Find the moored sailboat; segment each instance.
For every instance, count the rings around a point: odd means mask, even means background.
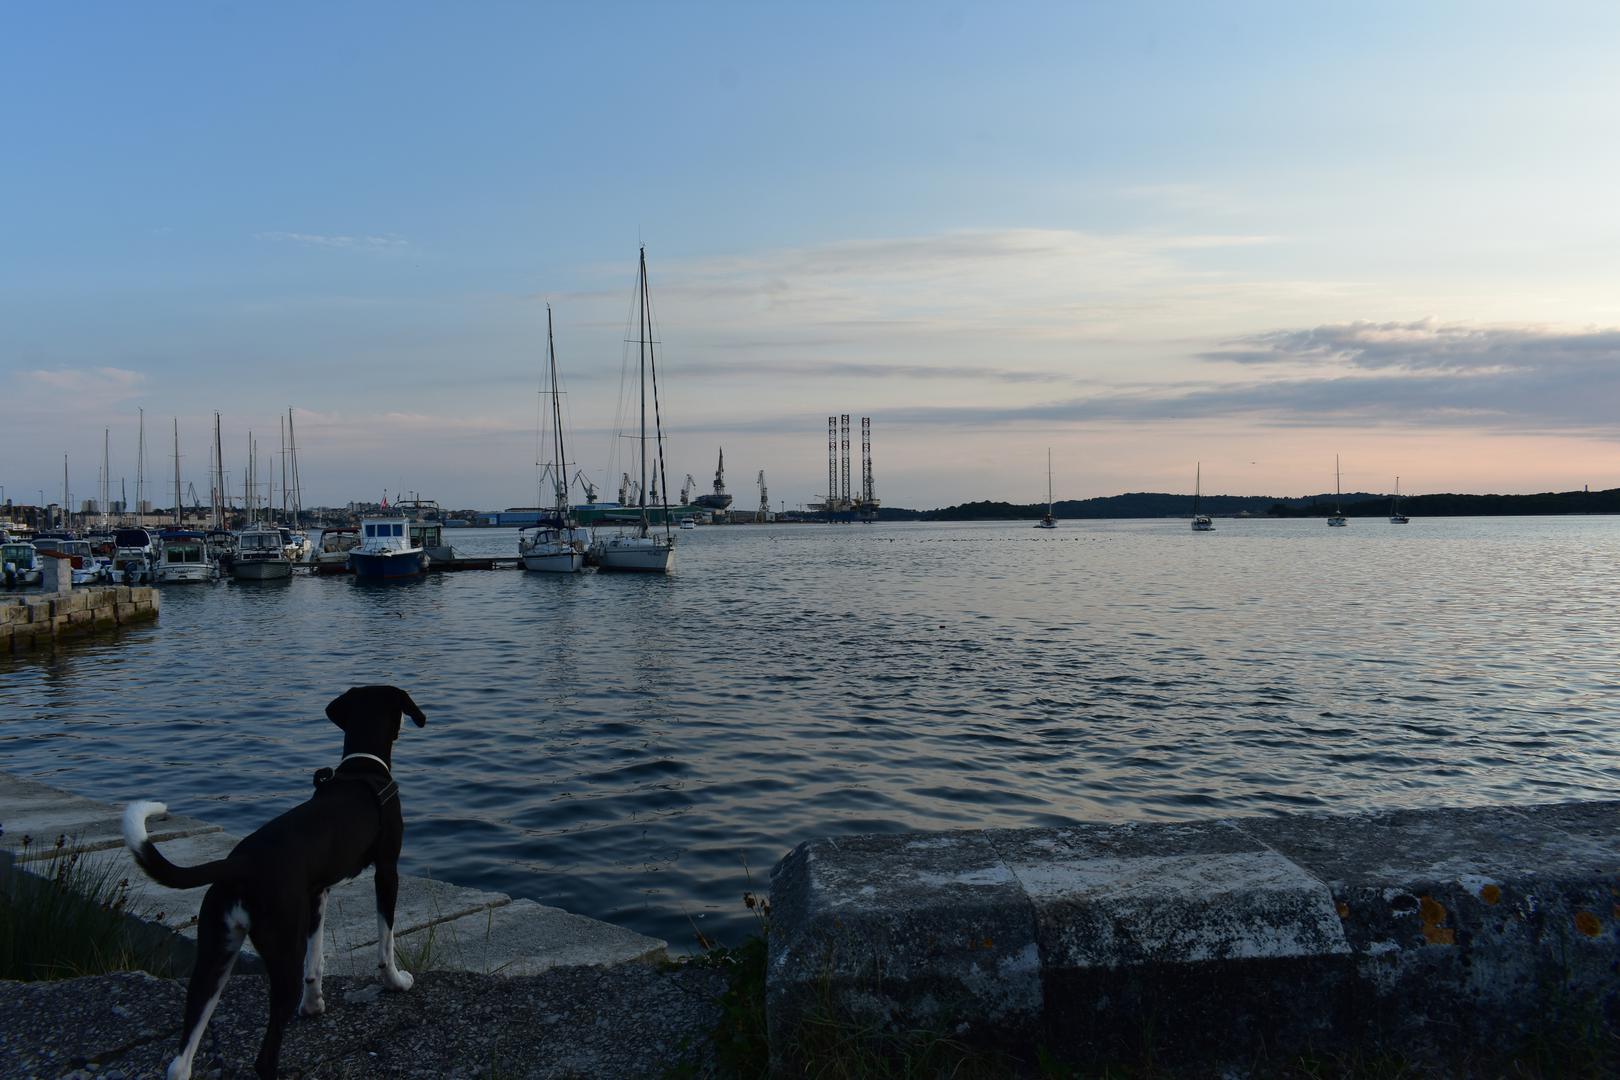
[[[1035,527],[1045,529],[1055,529],[1056,521],[1053,510],[1051,451],[1049,447],[1048,454],[1048,500],[1046,512]]]
[[[654,464],[654,486],[667,492],[667,483],[658,483],[664,466],[660,411],[657,395],[657,372],[650,325],[651,311],[648,293],[645,251],[641,248],[637,282],[639,334],[640,408],[639,450],[641,477],[637,497],[638,520],[629,528],[617,534],[598,538],[590,549],[593,559],[601,570],[668,574],[673,568],[676,537],[671,529],[669,507],[661,507],[662,533],[651,527],[648,504],[647,394],[650,374],[653,397],[656,454]]]
[[[1400,499],[1399,484],[1399,479],[1397,475],[1395,485],[1395,492],[1392,500],[1388,521],[1393,524],[1404,524],[1409,523],[1409,517],[1402,513],[1399,508]]]
[[[1327,519],[1327,525],[1331,527],[1347,527],[1347,520],[1340,507],[1340,471],[1338,454],[1335,460],[1335,504],[1333,513]]]
[[[568,464],[565,456],[551,310],[547,304],[549,374],[548,378],[551,401],[551,443],[552,461],[548,473],[552,481],[554,497],[554,516],[540,524],[530,537],[524,528],[519,534],[519,555],[525,570],[556,573],[574,573],[583,569],[590,533],[574,522],[568,499]]]
[[[1207,515],[1201,512],[1201,461],[1195,468],[1195,492],[1193,506],[1193,516],[1191,525],[1192,531],[1213,531],[1214,527],[1211,518]]]

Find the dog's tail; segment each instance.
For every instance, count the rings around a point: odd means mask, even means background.
[[[166,813],[166,804],[150,801],[136,801],[127,805],[123,817],[123,832],[126,844],[138,866],[156,882],[169,888],[188,889],[210,884],[230,876],[230,859],[217,860],[192,867],[177,866],[162,855],[148,837],[145,820],[151,815]]]

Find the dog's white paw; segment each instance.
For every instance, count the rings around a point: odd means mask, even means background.
[[[383,971],[383,983],[388,989],[401,992],[410,990],[414,984],[414,977],[408,972],[401,970],[388,971]]]
[[[316,1016],[324,1013],[326,1008],[323,996],[318,994],[313,996],[305,995],[300,1007],[300,1013],[305,1016]]]

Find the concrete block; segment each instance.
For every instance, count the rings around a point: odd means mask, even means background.
[[[137,614],[137,606],[132,602],[119,602],[114,607],[114,617],[117,624],[122,625],[135,621]]]
[[[1032,1046],[1044,1007],[1034,909],[1016,878],[981,834],[964,832],[842,838],[800,844],[772,873],[773,926],[769,939],[767,999],[773,1049],[789,1056],[799,1026],[827,1009],[861,1023],[973,1029],[979,1039],[998,1044]],[[781,1059],[778,1068],[792,1068],[791,1060]]]
[[[1349,948],[1328,888],[1296,865],[1225,823],[1099,826],[991,832],[984,834],[1033,903],[1042,963],[1047,1045],[1092,1058],[1201,1058],[1213,1053],[1248,1054],[1263,1051],[1283,1031],[1303,1046],[1344,1022],[1352,966]],[[1144,1022],[1120,1024],[1121,1015],[1142,1017]]]
[[[396,936],[396,955],[412,959],[425,955],[427,970],[453,970],[505,976],[531,975],[555,967],[610,966],[627,963],[653,963],[665,958],[667,945],[663,941],[528,900],[517,900]],[[376,972],[375,940],[361,948],[330,959],[327,970],[340,974],[366,975]]]
[[[1553,807],[1407,810],[1338,817],[1284,818],[1237,822],[1244,831],[1267,843],[1325,882],[1331,891],[1357,961],[1359,1023],[1396,1042],[1414,1040],[1487,1050],[1512,1050],[1548,1019],[1541,1009],[1526,1009],[1525,1002],[1581,1003],[1603,1015],[1620,1016],[1620,907],[1620,802]]]

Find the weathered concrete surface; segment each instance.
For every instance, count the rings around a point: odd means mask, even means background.
[[[719,1020],[724,977],[715,971],[690,967],[667,971],[633,964],[615,968],[567,968],[508,980],[455,972],[421,975],[411,992],[382,993],[375,978],[327,977],[325,1015],[295,1020],[288,1028],[280,1063],[282,1077],[327,1078],[505,1077],[516,1078],[657,1077],[684,1064],[696,1075],[711,1075],[712,1050],[705,1036]],[[0,982],[0,1077],[159,1078],[176,1049],[184,995],[182,982],[129,973],[46,983]],[[248,1079],[264,1028],[268,998],[262,977],[238,974],[230,983],[201,1046],[194,1075]]]
[[[1342,817],[1305,817],[846,838],[801,844],[773,872],[768,998],[777,1064],[796,1026],[820,1012],[894,1024],[921,1024],[998,1047],[1041,1045],[1080,1066],[1127,1060],[1243,1063],[1267,1055],[1354,1048],[1359,1052],[1512,1051],[1527,1040],[1569,1030],[1603,1030],[1606,1047],[1620,1034],[1620,802],[1540,807],[1381,812]]]
[[[854,837],[805,843],[779,865],[773,875],[768,1016],[773,1046],[786,1046],[792,1023],[822,1005],[825,993],[835,993],[839,1005],[858,1020],[899,1026],[973,1024],[986,1041],[1016,1043],[1034,1036],[1042,1012],[1043,998],[1033,906],[1013,875],[983,834],[960,833]]]
[[[395,913],[396,935],[409,947],[431,928],[438,948],[429,952],[439,969],[528,975],[557,965],[612,965],[632,962],[653,963],[665,957],[666,943],[616,926],[511,897],[411,875],[402,875]],[[136,866],[122,843],[121,808],[74,795],[31,780],[0,774],[0,850],[14,855],[19,870],[40,869],[60,838],[88,853],[84,858],[113,860],[132,886],[129,909],[137,934],[146,944],[163,947],[176,965],[188,970],[194,956],[197,918],[206,889],[170,890],[151,882]],[[324,928],[328,972],[375,972],[377,921],[371,869],[330,891]],[[195,819],[165,814],[148,819],[148,832],[171,862],[193,866],[225,857],[241,839]],[[257,970],[258,962],[250,942],[241,961],[244,970]]]

